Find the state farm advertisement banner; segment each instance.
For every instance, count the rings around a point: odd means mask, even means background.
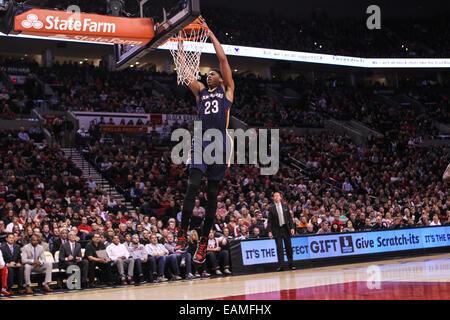
[[[60,39],[99,42],[143,46],[147,44],[154,36],[154,27],[152,19],[148,18],[130,18],[116,17],[101,15],[39,9],[32,9],[15,17],[15,30],[26,34]]]

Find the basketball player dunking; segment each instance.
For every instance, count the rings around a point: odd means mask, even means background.
[[[189,174],[187,190],[183,204],[181,223],[181,227],[178,235],[178,244],[184,248],[187,243],[187,232],[195,202],[195,198],[198,194],[203,176],[206,175],[208,180],[207,191],[207,205],[205,215],[204,222],[196,252],[192,260],[197,263],[204,263],[208,241],[208,235],[211,230],[217,207],[217,198],[219,190],[219,183],[224,177],[227,166],[225,153],[228,136],[226,131],[228,127],[230,115],[230,110],[234,97],[234,84],[231,69],[224,51],[218,40],[212,32],[208,29],[210,39],[213,45],[220,64],[220,70],[213,70],[208,73],[207,80],[208,89],[203,83],[196,80],[190,82],[189,87],[195,96],[197,103],[198,115],[202,125],[203,134],[207,129],[217,129],[221,131],[223,135],[224,149],[222,150],[223,162],[220,164],[207,164],[194,162],[194,145],[191,149],[191,156],[189,164]],[[199,23],[207,27],[205,20],[200,16]],[[210,142],[201,141],[202,149],[204,149]]]

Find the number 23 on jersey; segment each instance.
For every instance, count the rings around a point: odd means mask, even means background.
[[[217,100],[212,100],[212,102],[208,101],[205,102],[205,105],[204,114],[217,113],[219,110],[218,104],[219,106],[219,104]]]

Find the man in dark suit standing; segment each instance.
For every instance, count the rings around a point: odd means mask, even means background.
[[[282,271],[283,269],[284,256],[283,247],[283,239],[285,244],[287,259],[288,257],[288,269],[295,270],[293,263],[293,254],[291,242],[291,238],[295,233],[295,227],[287,205],[281,202],[281,195],[278,191],[273,194],[274,204],[269,207],[268,222],[268,226],[269,238],[275,238],[277,248],[277,252],[279,264],[277,271]]]
[[[6,241],[7,242],[2,245],[1,249],[4,260],[8,269],[8,277],[7,282],[8,290],[10,290],[14,283],[14,278],[16,278],[18,286],[18,292],[21,294],[25,293],[24,284],[24,271],[23,266],[21,262],[21,257],[20,246],[15,243],[15,237],[13,233],[9,233],[7,236]]]
[[[61,269],[67,269],[71,265],[78,265],[81,270],[81,277],[82,275],[81,283],[84,288],[88,287],[88,261],[82,259],[81,247],[80,243],[76,242],[76,234],[72,230],[69,234],[69,241],[64,244],[60,246],[59,260],[59,264]]]

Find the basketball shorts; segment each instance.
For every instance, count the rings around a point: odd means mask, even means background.
[[[189,170],[194,169],[198,169],[202,171],[208,179],[216,181],[222,180],[226,172],[228,166],[227,162],[226,149],[226,145],[224,142],[223,148],[219,148],[210,154],[214,157],[217,151],[220,155],[221,163],[214,163],[208,164],[204,162],[203,156],[203,152],[205,149],[211,142],[200,141],[203,147],[198,149],[199,153],[196,158],[195,151],[194,145],[195,141],[196,140],[192,139],[191,149],[191,153],[190,158],[188,162],[188,166]]]

